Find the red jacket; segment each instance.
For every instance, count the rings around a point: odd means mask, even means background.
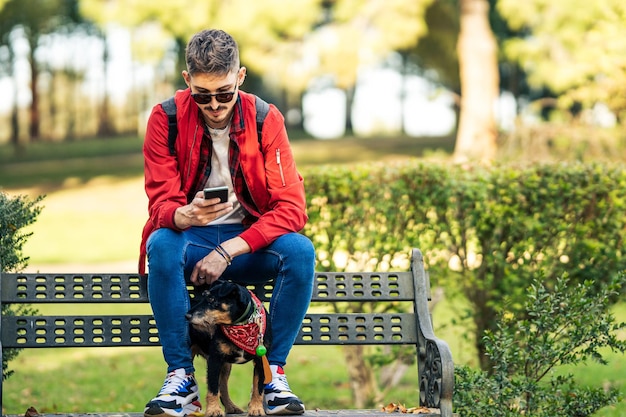
[[[262,129],[262,153],[259,148],[256,124],[255,96],[241,91],[235,105],[230,134],[230,161],[235,157],[235,166],[231,166],[234,187],[238,200],[249,214],[244,222],[249,225],[240,236],[247,242],[253,252],[268,245],[283,234],[300,231],[308,220],[303,180],[296,168],[284,123],[284,118],[277,108],[271,105]],[[188,204],[186,196],[190,190],[198,166],[203,129],[197,106],[190,96],[190,89],[176,91],[175,98],[177,113],[178,135],[176,142],[176,156],[171,156],[168,146],[168,119],[160,104],[154,106],[148,121],[143,150],[145,162],[145,188],[149,201],[148,206],[149,218],[143,230],[140,249],[139,272],[145,274],[146,242],[153,230],[164,227],[179,230],[174,223],[174,213],[177,208]],[[238,145],[239,153],[233,151],[233,141]]]

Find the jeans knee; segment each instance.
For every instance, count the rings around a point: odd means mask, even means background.
[[[315,261],[315,249],[310,239],[302,234],[292,233],[285,236],[288,241],[284,248],[281,248],[283,255],[305,265],[314,265]]]
[[[308,262],[314,265],[315,261],[316,255],[314,246],[311,240],[307,237],[303,235],[298,235],[301,236],[300,241],[300,254],[305,262]]]
[[[154,231],[149,237],[146,245],[148,262],[149,266],[162,268],[169,264],[176,264],[174,259],[182,257],[182,252],[184,240],[181,233],[167,228],[162,228]]]

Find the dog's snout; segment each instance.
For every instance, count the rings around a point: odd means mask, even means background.
[[[185,318],[189,321],[191,321],[192,317],[192,314],[191,313],[187,313],[185,316]]]

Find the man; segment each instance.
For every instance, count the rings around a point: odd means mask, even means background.
[[[301,400],[291,392],[283,369],[309,304],[313,287],[315,253],[311,241],[299,233],[307,221],[303,178],[297,173],[282,114],[272,105],[263,123],[261,144],[257,135],[255,96],[239,90],[246,76],[246,67],[240,67],[238,46],[231,36],[221,30],[205,30],[193,36],[186,47],[187,69],[181,73],[188,88],[175,93],[178,132],[173,153],[168,147],[168,118],[161,105],[154,106],[148,122],[144,146],[145,168],[145,187],[149,200],[149,218],[142,235],[140,271],[144,271],[146,256],[148,261],[148,294],[158,330],[168,374],[158,395],[146,404],[144,416],[183,416],[201,410],[185,315],[190,306],[186,283],[196,286],[224,279],[242,283],[275,281],[269,311],[274,344],[268,356],[273,381],[265,386],[264,405],[267,414],[301,414],[306,410]],[[203,188],[228,186],[228,200],[220,203],[218,198],[203,199]]]

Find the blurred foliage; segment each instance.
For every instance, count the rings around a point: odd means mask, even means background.
[[[547,285],[540,274],[535,276],[526,291],[522,309],[522,317],[512,315],[503,305],[499,312],[495,330],[486,332],[484,339],[487,353],[495,367],[488,372],[476,370],[467,367],[456,367],[455,411],[466,417],[511,417],[515,416],[554,417],[590,416],[596,411],[619,400],[619,393],[617,387],[578,387],[571,374],[564,375],[555,371],[558,366],[583,364],[590,359],[607,365],[601,353],[607,349],[624,353],[626,349],[626,341],[618,339],[617,333],[626,327],[626,323],[617,322],[609,310],[610,300],[619,295],[626,281],[624,274],[619,272],[613,279],[598,286],[590,281],[575,284],[565,276],[557,279],[554,286]]]
[[[26,54],[30,72],[29,76],[30,100],[28,131],[30,139],[38,139],[40,135],[39,97],[41,92],[39,87],[39,80],[44,64],[37,55],[38,48],[47,46],[41,41],[45,36],[54,33],[59,34],[76,30],[82,20],[78,10],[78,0],[9,0],[0,7],[0,64],[5,74],[13,77],[19,69],[15,61],[18,57],[19,44],[16,40],[21,36],[27,44]],[[14,94],[11,138],[14,143],[18,143],[17,99],[18,95],[15,90]]]
[[[102,119],[99,125],[114,126],[120,132],[129,132],[128,111],[137,112],[166,96],[164,83],[184,88],[179,72],[185,68],[184,49],[189,36],[206,27],[222,28],[232,34],[240,45],[242,64],[247,66],[252,77],[247,87],[253,90],[272,91],[272,96],[284,111],[300,106],[301,94],[313,84],[319,86],[337,86],[352,94],[361,68],[381,64],[392,51],[412,50],[429,31],[428,26],[436,26],[448,34],[447,40],[456,38],[455,27],[448,27],[445,20],[425,21],[426,9],[438,3],[431,0],[308,0],[295,2],[282,0],[255,2],[240,0],[225,2],[210,0],[199,3],[186,0],[159,1],[147,0],[74,0],[70,1],[48,0],[31,5],[32,0],[20,1],[10,0],[1,12],[6,16],[4,30],[7,34],[13,33],[13,41],[20,39],[20,27],[32,28],[33,33],[47,33],[31,23],[54,12],[55,20],[46,19],[50,31],[71,36],[72,28],[59,25],[64,21],[87,21],[95,23],[103,34],[122,25],[129,30],[133,61],[137,64],[145,64],[154,69],[154,84],[142,92],[139,85],[135,86],[137,97],[127,97],[130,109],[116,109],[121,115],[104,113],[111,104],[105,96],[97,106]],[[29,46],[33,57],[30,66],[45,66],[46,54],[37,54],[36,49],[50,47],[34,38]],[[31,123],[48,117],[45,104],[34,106],[42,114],[31,114]],[[44,84],[35,87],[51,102],[57,101],[52,96],[55,92]],[[102,57],[103,72],[113,52],[105,50]],[[13,127],[15,137],[21,134],[16,131],[30,122],[22,121]],[[56,110],[70,112],[73,106],[56,104]],[[85,81],[78,72],[71,79],[76,85]],[[454,69],[446,61],[437,66],[437,70]],[[56,85],[59,73],[51,72],[51,85]],[[52,123],[54,128],[44,130],[44,136],[60,129]],[[95,115],[75,114],[76,119],[91,118]],[[15,57],[1,55],[2,61],[8,63]],[[441,56],[441,50],[430,50],[430,54]],[[106,47],[115,48],[111,38]],[[68,125],[66,136],[74,135]],[[446,13],[454,12],[454,8],[447,7]],[[71,72],[68,63],[64,70]],[[261,88],[259,78],[265,84]],[[139,110],[133,104],[142,106]]]
[[[432,3],[425,13],[425,18],[428,30],[415,48],[406,50],[412,61],[425,71],[425,75],[455,92],[460,93],[459,66],[456,46],[459,29],[458,0],[439,0]]]
[[[80,20],[77,8],[78,0],[6,0],[0,6],[0,38],[3,45],[9,45],[11,32],[17,27],[21,27],[24,31],[27,39],[31,47],[36,47],[40,36],[61,30],[66,25],[74,23]]]
[[[621,254],[625,236],[626,170],[619,164],[596,164],[560,163],[523,166],[498,166],[490,168],[422,163],[414,161],[371,165],[325,166],[307,169],[305,175],[310,220],[304,231],[316,245],[320,271],[345,270],[387,270],[408,269],[408,257],[412,247],[422,248],[432,277],[437,277],[433,285],[444,281],[450,297],[460,290],[473,306],[467,314],[471,320],[482,369],[489,369],[492,365],[486,356],[482,336],[486,330],[495,330],[497,310],[504,305],[515,314],[520,313],[526,285],[542,273],[547,284],[553,286],[557,278],[568,272],[573,284],[590,280],[600,286],[626,267],[626,258]]]
[[[21,55],[29,54],[31,98],[40,100],[27,111],[16,108],[1,134],[10,136],[16,146],[39,136],[37,125],[41,123],[41,138],[48,139],[80,138],[101,132],[102,125],[117,133],[129,133],[145,122],[141,112],[170,94],[173,87],[183,87],[180,72],[184,67],[184,48],[191,34],[207,27],[218,27],[230,31],[240,44],[243,65],[249,67],[248,89],[270,97],[284,111],[301,110],[302,93],[332,86],[345,90],[349,109],[362,68],[390,65],[390,56],[399,53],[403,58],[401,68],[393,67],[403,74],[420,74],[456,93],[460,93],[459,60],[460,0],[307,0],[300,1],[270,0],[261,2],[208,0],[200,3],[187,0],[158,1],[150,0],[1,0],[0,5],[0,62],[3,73],[18,78],[14,60],[18,58],[11,48],[26,39],[29,51],[21,50]],[[483,0],[471,4],[489,5],[489,22],[498,44],[500,88],[514,94],[520,112],[542,119],[554,118],[553,109],[559,109],[557,116],[566,123],[583,115],[582,122],[592,126],[595,120],[588,112],[600,105],[607,105],[620,123],[626,110],[626,66],[623,55],[626,11],[620,0],[560,2],[496,0]],[[129,30],[134,71],[142,65],[151,68],[153,79],[150,86],[140,82],[140,76],[130,75],[137,80],[123,104],[104,97],[84,97],[85,69],[51,62],[49,51],[59,38],[70,40],[87,35],[98,37],[119,25]],[[102,68],[105,72],[115,44],[103,41]],[[347,111],[346,129],[350,132],[352,114]],[[479,45],[478,33],[470,36]],[[527,124],[525,117],[518,120],[521,125]],[[39,70],[44,77],[38,82]]]
[[[152,33],[161,33],[177,40],[179,50],[195,32],[211,27],[221,28],[230,33],[240,45],[242,63],[255,73],[264,74],[277,86],[298,93],[304,91],[313,76],[330,73],[337,76],[337,84],[344,88],[355,84],[357,66],[363,63],[364,58],[377,59],[396,49],[416,44],[419,37],[427,31],[423,16],[424,9],[432,0],[409,1],[401,0],[340,0],[329,2],[318,0],[297,1],[269,0],[258,2],[239,0],[224,2],[215,0],[199,3],[182,0],[159,2],[151,0],[134,0],[131,7],[127,1],[95,0],[81,0],[81,13],[103,26],[113,21],[130,28],[145,26],[152,27]],[[164,36],[141,37],[142,44],[152,41],[154,46],[143,48],[143,56],[155,62],[163,58]],[[179,70],[184,68],[180,55],[178,66]],[[148,57],[145,51],[153,51],[154,55]]]
[[[528,74],[528,81],[535,88],[547,87],[558,95],[558,106],[567,109],[577,103],[588,109],[598,102],[603,102],[623,120],[626,115],[626,58],[623,52],[626,48],[626,4],[621,0],[599,0],[592,2],[577,0],[550,2],[539,0],[520,1],[514,0],[499,0],[497,4],[498,11],[504,16],[511,28],[520,34],[504,41],[504,50],[506,58],[519,62]]]
[[[424,16],[427,7],[434,1],[428,0],[407,1],[403,0],[336,0],[328,11],[329,17],[327,24],[321,26],[311,34],[312,45],[320,57],[320,64],[314,75],[332,75],[336,86],[344,89],[353,88],[358,76],[358,69],[376,64],[391,52],[405,49],[417,45],[419,40],[428,32]]]
[[[136,57],[144,62],[158,63],[172,50],[178,53],[175,75],[178,79],[180,72],[185,68],[184,49],[189,38],[198,31],[212,27],[220,28],[227,31],[236,39],[240,46],[242,63],[256,73],[265,73],[272,69],[280,71],[284,68],[289,68],[284,63],[293,61],[299,54],[293,42],[301,41],[304,34],[308,33],[317,20],[319,13],[319,0],[310,0],[295,2],[287,2],[276,0],[257,2],[232,1],[226,2],[211,0],[198,3],[186,0],[177,0],[165,2],[149,0],[134,0],[131,7],[127,1],[93,0],[81,0],[81,10],[83,14],[102,26],[116,22],[141,34],[141,48],[136,48]],[[282,65],[276,65],[276,60],[280,60]],[[175,39],[174,45],[167,39]]]

